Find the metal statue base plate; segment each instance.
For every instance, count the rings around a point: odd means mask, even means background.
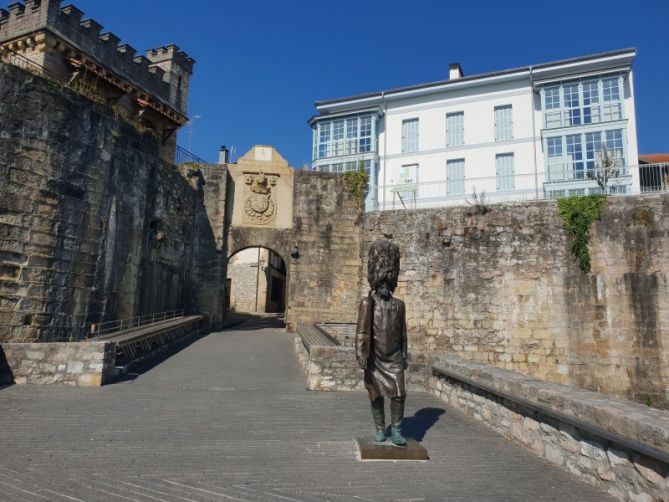
[[[379,443],[375,442],[373,438],[363,437],[355,439],[359,450],[360,460],[365,461],[425,461],[429,459],[427,451],[420,443],[413,439],[407,439],[407,445],[403,447],[395,446],[389,438],[385,442]]]

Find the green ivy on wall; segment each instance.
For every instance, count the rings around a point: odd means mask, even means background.
[[[345,180],[351,192],[355,197],[358,201],[363,202],[365,198],[365,191],[368,179],[367,175],[364,170],[359,170],[357,171],[352,171],[344,173]]]
[[[593,222],[600,219],[605,206],[605,196],[599,195],[588,195],[590,196],[571,197],[558,199],[557,203],[559,211],[565,222],[564,227],[572,239],[571,250],[578,260],[580,268],[585,272],[590,272],[591,268],[591,259],[588,248],[589,238],[589,231]]]

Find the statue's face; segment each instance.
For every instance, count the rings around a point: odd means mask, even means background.
[[[392,294],[386,282],[384,282],[377,288],[377,292],[382,298],[386,299],[390,298]]]
[[[392,282],[393,276],[393,271],[388,271],[385,278],[381,281],[377,288],[377,292],[382,298],[387,299],[392,296],[392,290],[390,286]]]

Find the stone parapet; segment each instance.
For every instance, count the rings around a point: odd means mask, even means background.
[[[631,402],[608,398],[601,394],[524,376],[514,372],[476,363],[452,356],[435,357],[432,364],[431,391],[450,405],[472,416],[511,440],[517,441],[536,454],[594,484],[598,485],[621,500],[666,500],[669,487],[669,414]]]
[[[114,377],[116,356],[116,343],[111,341],[105,342],[87,342],[21,343],[6,343],[0,344],[0,352],[4,354],[4,358],[6,362],[5,374],[0,376],[4,383],[27,384],[63,384],[90,387],[98,387],[111,381]]]

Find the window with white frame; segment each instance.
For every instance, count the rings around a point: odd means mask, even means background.
[[[622,106],[622,75],[601,78],[577,80],[566,82],[558,86],[546,87],[542,89],[542,104],[544,116],[544,127],[548,129],[618,120],[623,119]]]
[[[496,154],[496,169],[497,191],[509,191],[515,188],[514,156],[513,153]]]
[[[332,156],[329,149],[330,145],[330,130],[331,122],[321,122],[318,126],[318,135],[319,139],[318,152],[318,158],[324,158]]]
[[[619,82],[618,78],[607,78],[602,81],[603,95],[602,115],[604,121],[619,120],[622,116],[622,105],[620,97],[621,96]]]
[[[506,105],[504,106],[498,106],[494,108],[494,119],[495,141],[501,141],[513,139],[512,105]]]
[[[403,153],[419,151],[419,122],[418,118],[402,120],[402,133],[401,152]]]
[[[339,157],[371,152],[374,144],[372,136],[372,118],[371,114],[352,117],[318,121],[315,133],[315,158],[321,159],[332,157]]]
[[[566,135],[566,177],[569,179],[583,179],[584,175],[583,152],[581,138],[581,134]]]
[[[584,179],[590,179],[597,164],[597,157],[603,143],[609,152],[619,157],[622,162],[622,174],[626,173],[624,153],[625,134],[623,129],[612,129],[602,131],[586,132],[561,136],[550,137],[546,139],[546,146],[548,181],[560,181]]]
[[[446,116],[446,147],[455,147],[464,145],[464,112],[458,112],[454,113],[448,113]]]
[[[563,170],[564,172],[562,148],[562,137],[552,137],[547,139],[547,156],[548,160],[547,164],[548,176],[548,180],[552,181],[564,179]]]
[[[359,144],[358,153],[366,153],[372,151],[372,118],[370,114],[366,116],[360,117],[359,128]]]
[[[454,159],[447,161],[446,177],[447,181],[447,196],[458,195],[463,195],[465,192],[465,159]]]
[[[580,102],[579,83],[574,83],[563,86],[563,93],[565,113],[565,126],[573,126],[582,124],[581,117],[581,109]]]
[[[544,106],[545,114],[545,120],[546,128],[561,127],[560,87],[545,88]]]
[[[583,111],[583,124],[597,123],[600,122],[599,89],[599,81],[588,81],[582,83]]]

